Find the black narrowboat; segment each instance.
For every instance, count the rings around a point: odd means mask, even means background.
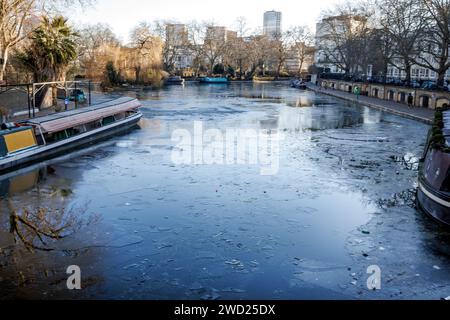
[[[443,224],[450,225],[450,109],[447,107],[437,109],[433,126],[429,133],[425,150],[419,166],[419,183],[417,195],[418,206],[426,213]]]

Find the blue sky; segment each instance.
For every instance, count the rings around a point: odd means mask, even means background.
[[[82,24],[108,23],[122,40],[127,41],[130,30],[141,21],[164,20],[171,20],[182,23],[197,20],[213,21],[218,24],[232,28],[237,17],[242,16],[246,17],[252,30],[262,26],[264,11],[275,10],[283,12],[283,27],[286,28],[293,25],[308,25],[313,29],[322,10],[332,6],[340,0],[218,0],[98,0],[93,8],[76,11],[68,14],[72,23],[78,26]]]

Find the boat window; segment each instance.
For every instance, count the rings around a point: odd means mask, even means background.
[[[68,137],[72,137],[77,135],[83,132],[80,130],[84,130],[84,128],[79,127],[75,127],[73,128],[67,129],[66,132]]]
[[[67,138],[67,134],[65,130],[63,131],[58,132],[51,134],[50,134],[46,137],[46,141],[49,142],[57,142],[63,140]]]
[[[91,122],[86,124],[85,123],[86,131],[90,131],[98,128],[101,127],[101,122],[99,121],[93,121],[95,122]]]
[[[127,116],[127,114],[125,113],[118,113],[120,114],[116,114],[115,117],[116,121],[125,119]]]
[[[80,134],[86,132],[86,129],[84,125],[82,125],[80,126],[74,127],[73,129],[77,131],[77,134]]]
[[[108,125],[115,122],[116,121],[114,116],[108,116],[110,117],[103,118],[102,123],[103,126]]]

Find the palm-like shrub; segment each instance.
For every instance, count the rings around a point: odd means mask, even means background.
[[[67,19],[61,16],[57,16],[52,19],[47,17],[43,17],[40,25],[32,34],[30,38],[30,43],[27,49],[20,54],[20,59],[23,64],[29,71],[33,73],[34,82],[42,82],[65,81],[66,74],[69,64],[77,58],[77,45],[76,40],[78,35],[67,22]],[[56,98],[56,86],[53,90],[54,105]]]

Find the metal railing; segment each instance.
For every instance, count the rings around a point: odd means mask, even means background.
[[[66,81],[38,83],[4,84],[0,85],[0,107],[7,110],[9,117],[23,117],[34,118],[37,112],[41,112],[45,109],[51,112],[80,108],[84,105],[88,106],[94,104],[92,92],[101,90],[91,80],[84,80],[82,81]],[[54,93],[50,95],[49,90],[56,90],[56,98]],[[84,101],[79,101],[82,96]],[[51,108],[56,107],[56,110]],[[56,99],[56,105],[54,104]],[[49,102],[45,105],[43,104]]]

